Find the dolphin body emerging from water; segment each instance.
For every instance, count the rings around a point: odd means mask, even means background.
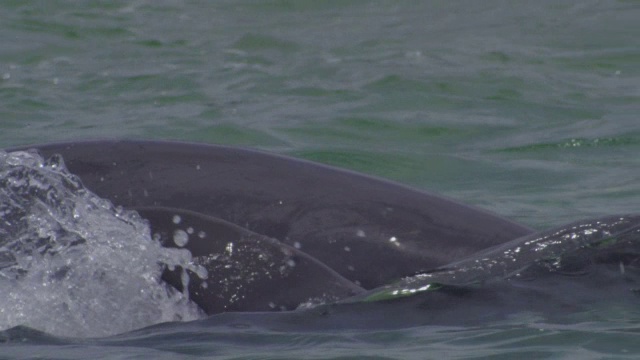
[[[531,229],[481,210],[384,180],[303,160],[252,150],[224,146],[156,141],[89,141],[29,146],[38,150],[45,158],[55,154],[61,154],[70,172],[78,176],[88,189],[120,206],[139,211],[166,246],[177,246],[172,238],[177,230],[193,230],[185,246],[210,269],[205,288],[199,280],[190,282],[190,296],[209,314],[230,311],[254,311],[291,309],[308,300],[324,301],[342,299],[389,283],[394,280],[444,265],[492,246],[531,233]],[[167,272],[164,278],[179,289],[181,285],[178,274]]]
[[[545,247],[543,262],[557,260],[562,254],[555,252],[562,237],[591,236],[591,232],[624,234],[627,245],[629,234],[638,237],[640,218],[608,218],[601,224],[561,229],[535,235],[531,229],[495,215],[439,196],[412,189],[392,182],[312,162],[252,150],[223,146],[157,141],[89,141],[30,146],[46,157],[61,154],[70,172],[78,176],[88,189],[120,206],[137,211],[149,221],[152,232],[165,246],[188,248],[197,263],[207,268],[209,275],[205,280],[192,275],[188,287],[190,298],[207,313],[291,310],[306,302],[317,303],[385,300],[434,289],[442,290],[433,299],[451,293],[467,293],[470,285],[484,284],[489,277],[519,281],[530,263],[536,263],[536,251]],[[162,279],[182,291],[181,272],[166,270]],[[601,236],[598,241],[571,242],[563,251],[599,245],[609,238]],[[620,260],[614,254],[608,263],[633,265],[637,256]]]

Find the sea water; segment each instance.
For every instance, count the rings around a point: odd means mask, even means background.
[[[633,0],[576,1],[327,1],[287,0],[184,1],[150,1],[74,2],[70,1],[2,2],[0,11],[0,148],[52,141],[97,138],[140,138],[175,139],[256,147],[373,174],[446,195],[540,229],[594,216],[639,212],[640,194],[640,71],[640,6]],[[97,340],[68,339],[22,326],[1,332],[0,358],[200,358],[431,358],[637,358],[638,316],[613,309],[563,325],[529,315],[481,327],[424,326],[410,329],[341,331],[280,331],[272,324],[216,325],[216,319],[162,325]]]

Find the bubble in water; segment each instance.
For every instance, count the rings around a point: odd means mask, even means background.
[[[82,186],[81,180],[68,172],[61,157],[55,156],[46,161],[34,152],[0,152],[0,291],[0,330],[20,325],[24,325],[62,336],[104,336],[128,331],[161,322],[198,319],[204,315],[186,296],[163,282],[161,276],[163,269],[179,266],[206,277],[206,270],[194,267],[189,250],[165,248],[151,238],[148,225],[137,213],[114,207],[108,200],[101,199]]]

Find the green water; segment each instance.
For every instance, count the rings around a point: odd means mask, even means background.
[[[106,138],[139,138],[172,139],[255,147],[377,175],[476,205],[539,229],[587,217],[640,211],[640,1],[562,1],[339,1],[188,1],[166,0],[162,1],[3,1],[0,5],[0,147],[67,140]],[[542,336],[531,355],[579,356],[581,350],[572,350],[583,339],[600,338],[599,325],[571,331],[569,339],[547,342]],[[502,330],[488,337],[461,338],[485,344],[489,355],[508,357],[509,332]],[[425,350],[411,340],[399,340],[396,354],[379,354],[399,358],[421,358]],[[369,353],[365,342],[333,355],[349,358]],[[475,357],[477,349],[469,346],[451,356]],[[629,345],[628,337],[614,338]]]

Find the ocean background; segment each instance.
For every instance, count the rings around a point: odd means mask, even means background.
[[[540,230],[594,216],[640,212],[640,2],[636,0],[448,1],[283,0],[189,1],[4,1],[0,2],[0,148],[49,142],[94,139],[167,139],[250,147],[320,162],[389,179],[477,206]],[[211,325],[215,319],[191,323],[164,325],[107,339],[85,340],[60,338],[22,327],[0,332],[0,358],[110,359],[167,358],[274,359],[581,358],[637,358],[640,354],[640,315],[613,312],[600,319],[563,324],[524,318],[480,327],[427,326],[410,329],[288,332],[259,327],[240,328]]]

